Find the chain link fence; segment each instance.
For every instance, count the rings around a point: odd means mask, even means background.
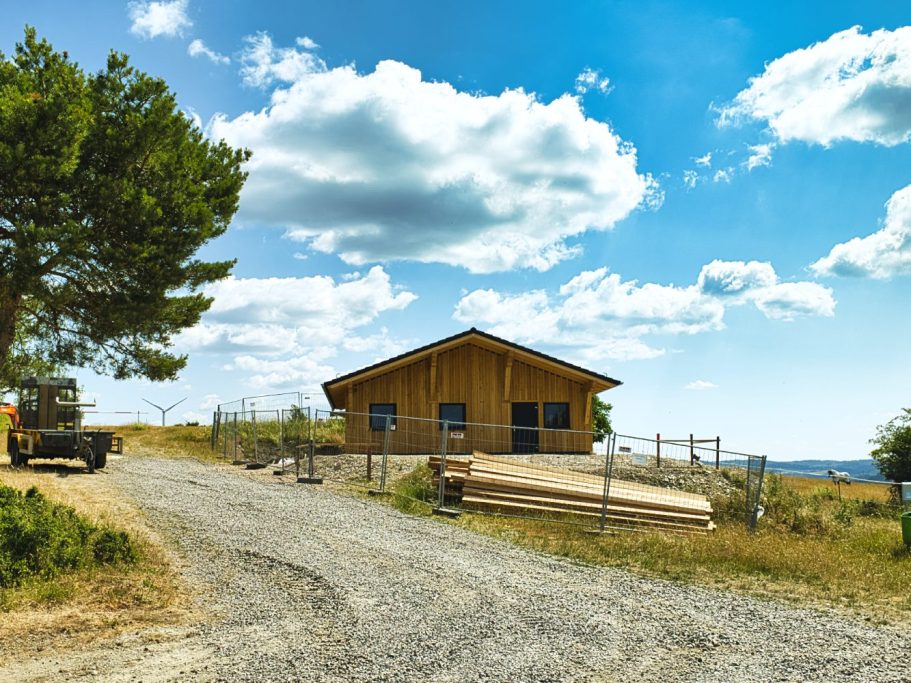
[[[594,432],[444,421],[387,414],[353,413],[297,407],[262,411],[253,406],[249,410],[217,413],[214,421],[220,426],[216,443],[224,458],[249,467],[273,466],[277,474],[294,474],[301,483],[337,482],[379,493],[393,492],[431,504],[437,514],[477,513],[527,518],[605,529],[657,529],[681,533],[710,531],[717,521],[739,521],[754,529],[759,516],[766,457],[722,450],[717,442],[673,441],[614,434],[600,436]]]
[[[294,473],[299,476],[301,458],[305,457],[311,440],[311,411],[309,407],[301,408],[216,413],[216,421],[219,426],[217,437],[213,439],[216,449],[224,459],[239,465],[246,465],[251,469],[273,465],[279,474]]]

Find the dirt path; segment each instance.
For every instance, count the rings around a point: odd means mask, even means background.
[[[212,619],[195,626],[125,635],[91,652],[42,656],[0,668],[0,680],[132,680],[501,681],[775,681],[909,680],[902,638],[895,630],[871,626],[857,620],[716,591],[638,577],[619,570],[587,567],[536,554],[438,522],[402,515],[382,505],[336,494],[329,490],[283,483],[265,472],[249,475],[188,460],[127,459],[111,468],[111,480],[138,503],[185,557],[187,577],[197,586]]]

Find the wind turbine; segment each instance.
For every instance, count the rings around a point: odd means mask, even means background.
[[[160,410],[162,414],[162,426],[165,426],[165,417],[167,412],[181,403],[186,400],[187,396],[179,401],[166,408],[164,408],[143,398],[142,400],[156,408]]]

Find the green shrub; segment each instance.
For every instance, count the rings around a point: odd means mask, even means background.
[[[427,511],[430,505],[436,502],[438,493],[437,489],[433,484],[433,478],[432,471],[426,463],[422,463],[398,481],[393,488],[393,505],[401,511],[414,514]]]
[[[49,501],[33,486],[24,493],[0,483],[0,589],[18,586],[30,579],[50,579],[62,573],[102,565],[136,562],[137,557],[136,547],[127,533],[97,526],[79,515],[70,507]]]

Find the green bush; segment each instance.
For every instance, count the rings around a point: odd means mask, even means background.
[[[398,509],[404,512],[414,514],[427,513],[430,505],[436,502],[438,493],[437,489],[433,484],[433,474],[427,463],[421,463],[396,483],[393,488],[393,505]]]
[[[123,532],[97,526],[79,515],[70,507],[48,501],[34,486],[24,493],[0,483],[0,588],[16,587],[33,578],[50,579],[62,573],[102,565],[136,562],[137,556],[136,547],[128,535]]]

